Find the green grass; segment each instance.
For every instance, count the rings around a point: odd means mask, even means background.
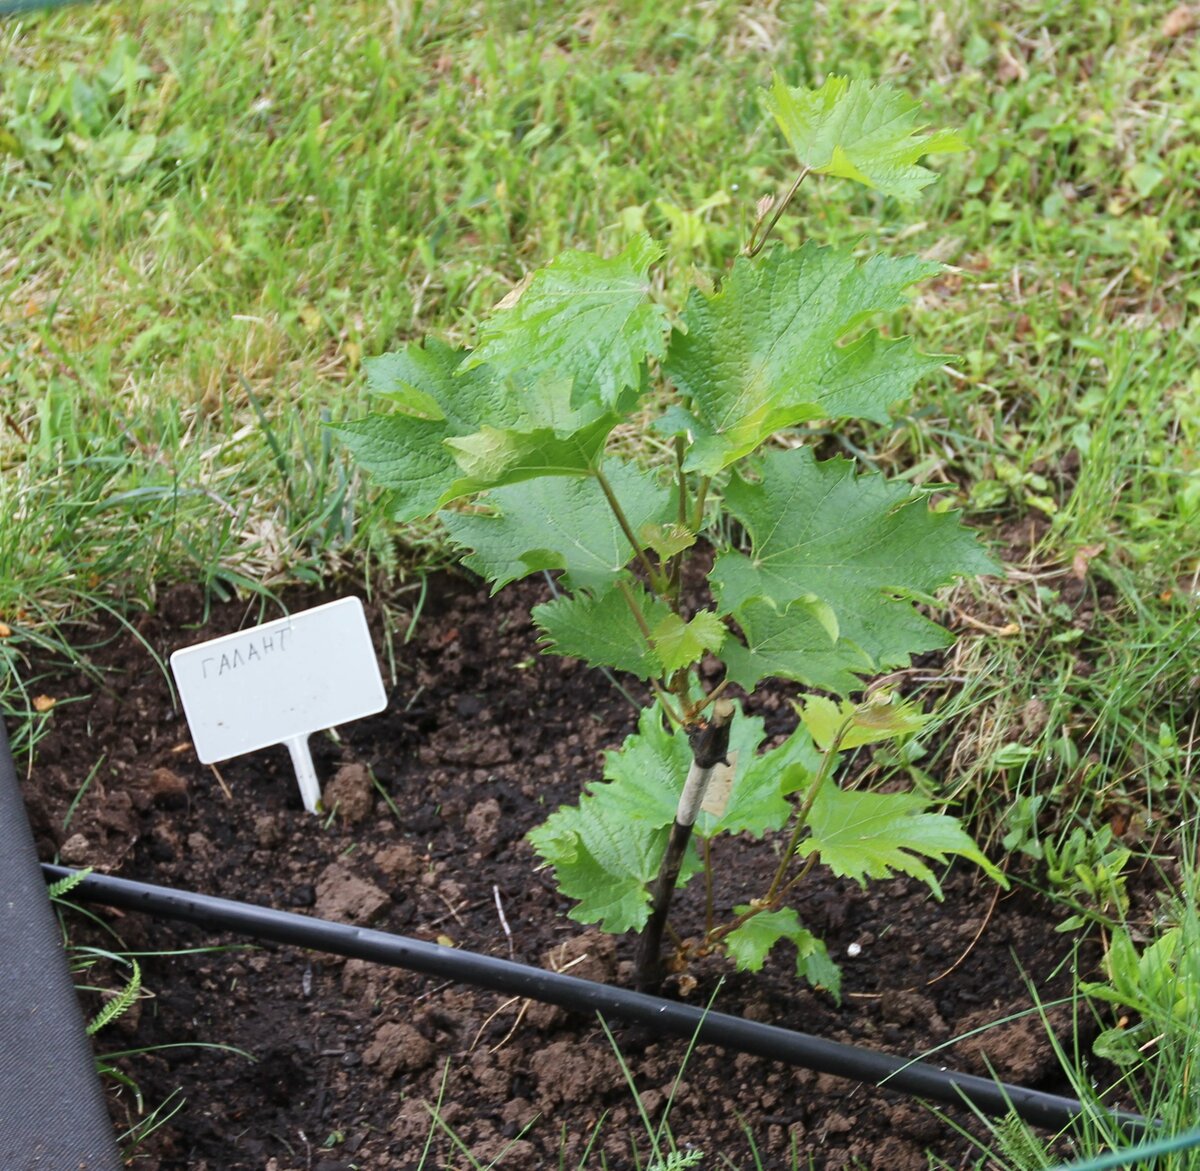
[[[1195,31],[1168,29],[1173,3],[1036,0],[735,3],[519,2],[284,5],[261,0],[115,4],[12,17],[0,23],[0,696],[22,750],[47,726],[33,662],[86,659],[89,613],[146,605],[172,580],[197,579],[213,594],[269,590],[350,567],[376,583],[443,556],[433,527],[398,532],[323,427],[366,410],[360,360],[430,331],[470,341],[478,319],[528,271],[575,244],[610,251],[642,225],[671,243],[663,295],[680,304],[695,269],[721,272],[747,238],[758,200],[791,181],[787,150],[758,112],[754,93],[777,68],[791,84],[818,82],[828,71],[891,79],[927,100],[931,123],[965,126],[975,148],[940,165],[944,180],[913,210],[836,182],[806,182],[778,234],[935,256],[953,267],[894,322],[928,350],[961,355],[892,426],[850,437],[868,458],[950,495],[992,536],[1013,572],[953,598],[962,638],[947,668],[946,704],[959,729],[920,760],[888,761],[965,802],[992,841],[1028,845],[1120,817],[1148,836],[1173,825],[1180,791],[1195,773],[1200,605],[1200,377],[1196,365],[1200,217],[1194,178],[1200,159],[1200,62]]]
[[[1162,1123],[1159,1129],[1135,1138],[1114,1127],[1099,1110],[1072,1133],[1060,1134],[1053,1158],[1049,1139],[1015,1118],[989,1123],[988,1167],[1001,1171],[1066,1171],[1098,1171],[1117,1166],[1161,1168],[1165,1171],[1197,1171],[1200,1167],[1200,1131],[1196,1127],[1198,1089],[1194,1075],[1197,1029],[1200,1025],[1196,960],[1200,922],[1196,911],[1197,879],[1194,828],[1184,830],[1187,846],[1176,897],[1164,902],[1155,927],[1127,922],[1114,930],[1134,940],[1133,951],[1141,962],[1127,972],[1118,999],[1139,1009],[1135,1014],[1102,999],[1078,999],[1074,1006],[1076,1034],[1071,1048],[1053,1042],[1060,1063],[1070,1082],[1072,1094],[1087,1104],[1112,1101]],[[1098,1081],[1092,1051],[1079,1037],[1081,1028],[1104,1030],[1093,1047],[1109,1056],[1120,1054],[1113,1084]],[[1155,941],[1169,930],[1178,932],[1178,950],[1150,959]]]

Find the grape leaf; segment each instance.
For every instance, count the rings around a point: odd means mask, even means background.
[[[471,435],[447,437],[444,442],[463,475],[452,482],[442,494],[438,504],[444,505],[491,487],[502,486],[544,476],[581,476],[589,473],[618,417],[608,414],[586,421],[564,435],[549,429],[527,431],[495,428],[487,424]]]
[[[961,856],[979,865],[992,878],[1007,889],[1007,881],[1002,873],[988,861],[955,818],[945,814],[927,812],[931,801],[919,792],[885,793],[845,791],[829,779],[819,789],[809,814],[809,835],[796,849],[801,858],[818,851],[821,862],[830,867],[837,876],[852,878],[865,887],[867,878],[887,879],[899,872],[919,879],[927,884],[940,901],[942,894],[937,878],[921,857],[944,863],[949,855]]]
[[[444,422],[399,415],[371,414],[330,428],[348,448],[355,461],[390,491],[391,518],[400,523],[428,516],[438,508],[445,485],[455,476],[456,466],[450,451],[442,444],[448,431]]]
[[[841,348],[837,343],[874,313],[900,307],[908,286],[941,270],[937,263],[877,256],[860,265],[852,254],[809,243],[796,252],[777,248],[761,263],[740,258],[719,291],[711,295],[693,289],[683,316],[684,330],[673,331],[663,369],[685,399],[655,424],[660,431],[690,434],[693,441],[683,466],[711,475],[751,452],[779,429],[810,419],[859,418],[887,421],[889,407],[908,396],[921,374],[942,364],[943,359],[919,354],[908,339],[888,342],[872,332]]]
[[[860,648],[846,640],[831,640],[828,624],[821,621],[811,600],[802,599],[782,608],[765,598],[751,597],[740,602],[733,612],[744,636],[745,644],[732,637],[725,639],[720,652],[730,680],[750,692],[764,678],[776,676],[841,694],[862,688],[861,676],[875,673],[875,664]]]
[[[637,730],[618,751],[605,754],[604,782],[589,784],[578,806],[561,808],[528,836],[537,853],[554,868],[560,889],[580,904],[569,914],[578,922],[601,922],[605,931],[638,930],[649,916],[646,886],[655,876],[693,757],[687,735],[666,728],[658,705],[643,710]],[[785,797],[819,765],[819,755],[802,725],[780,746],[761,756],[755,753],[764,736],[764,721],[737,713],[731,731],[729,760],[737,759],[730,802],[720,817],[702,811],[695,825],[695,837],[702,839],[721,832],[762,834],[785,825],[792,809]],[[680,885],[701,867],[694,849],[688,848]]]
[[[777,74],[772,88],[761,95],[762,106],[775,119],[802,165],[814,172],[848,178],[904,200],[912,200],[938,176],[917,163],[925,155],[963,151],[967,145],[958,133],[946,130],[925,134],[918,101],[887,85],[830,75],[819,89],[790,89]]]
[[[661,677],[666,669],[660,656],[647,640],[620,589],[613,587],[597,597],[583,593],[561,597],[533,608],[532,617],[543,633],[542,648],[552,653],[579,658],[592,666],[613,668],[647,680]],[[665,603],[651,596],[638,584],[630,583],[629,596],[639,608],[647,626],[660,625],[675,617]]]
[[[584,251],[566,251],[536,273],[513,307],[504,309],[484,323],[481,342],[463,368],[469,370],[484,362],[503,372],[520,373],[524,377],[544,372],[573,380],[572,404],[595,400],[607,405],[615,404],[622,389],[639,385],[646,357],[661,357],[664,347],[664,310],[650,299],[649,267],[661,257],[663,249],[644,234],[633,239],[619,255],[609,260]]]
[[[684,550],[693,546],[696,541],[696,534],[683,524],[675,522],[668,524],[651,524],[642,526],[638,533],[639,539],[657,554],[661,561],[666,562]]]
[[[840,1006],[841,1000],[841,968],[829,955],[826,946],[822,940],[814,938],[811,950],[803,951],[797,946],[797,974],[814,987],[828,991]]]
[[[721,833],[751,832],[757,836],[785,825],[792,810],[785,796],[818,767],[820,759],[805,728],[799,726],[788,739],[770,752],[760,755],[756,752],[764,737],[763,720],[737,712],[731,730],[728,759],[736,762],[730,799],[721,816],[700,812],[693,832],[702,839]],[[631,817],[652,820],[664,818],[663,825],[673,821],[679,797],[692,762],[691,748],[687,737],[664,726],[658,708],[650,708],[640,721],[638,736],[628,738],[620,752],[607,754],[605,775],[612,780]]]
[[[829,957],[825,944],[803,927],[796,911],[790,907],[773,911],[762,911],[725,936],[724,944],[739,970],[760,971],[768,954],[779,940],[786,939],[795,945],[797,952],[796,974],[816,987],[825,988],[840,1003],[840,969]],[[734,906],[734,913],[740,915],[750,910],[750,906]]]
[[[913,733],[924,727],[931,718],[913,705],[899,700],[891,693],[879,693],[869,698],[867,702],[857,705],[848,700],[837,703],[826,697],[814,695],[804,696],[802,704],[796,705],[804,725],[820,749],[825,750],[832,745],[840,729],[845,729],[838,743],[840,748],[848,749]]]
[[[651,630],[655,653],[665,673],[671,673],[700,660],[706,651],[718,651],[727,631],[720,619],[711,611],[705,610],[698,613],[687,623],[670,609]]]
[[[569,406],[570,382],[529,374],[522,380],[501,377],[497,371],[481,366],[463,372],[464,352],[430,339],[424,346],[415,344],[365,363],[373,393],[391,400],[399,409],[395,414],[375,414],[334,428],[360,464],[393,492],[396,519],[406,520],[428,515],[438,507],[490,487],[515,483],[544,475],[585,476],[628,403],[620,402],[611,410],[592,403],[576,408]]]
[[[812,679],[812,685],[840,692],[855,690],[844,675],[908,664],[909,655],[948,644],[950,635],[915,609],[912,596],[925,596],[959,576],[990,571],[995,566],[956,513],[934,513],[908,485],[876,475],[856,476],[853,462],[839,458],[818,463],[808,448],[766,454],[755,466],[755,482],[735,475],[725,492],[725,508],[744,525],[751,539],[750,555],[728,550],[718,557],[709,576],[722,613],[735,616],[760,664],[788,678]],[[785,619],[792,619],[796,601],[816,598],[836,614],[838,638],[830,652],[804,629],[789,633]],[[836,688],[814,678],[831,667],[842,675]],[[722,653],[728,664],[731,651],[744,678],[748,664],[729,643]],[[799,662],[807,641],[813,647],[818,662],[812,667]]]
[[[820,766],[820,757],[806,729],[799,725],[783,743],[768,752],[756,755],[755,750],[764,736],[764,723],[756,717],[743,717],[735,729],[737,736],[731,738],[731,752],[738,753],[730,797],[720,817],[702,811],[697,821],[695,832],[702,837],[712,837],[719,833],[749,833],[759,838],[768,831],[782,828],[791,816],[792,807],[786,796],[806,785],[809,778]]]
[[[589,784],[577,807],[562,807],[527,836],[537,853],[555,869],[556,880],[563,893],[579,902],[569,916],[582,923],[599,922],[604,931],[619,932],[641,929],[649,915],[649,894],[645,887],[657,874],[691,758],[686,736],[674,736],[663,728],[662,710],[656,705],[642,711],[637,732],[627,738],[620,751],[606,753],[605,782]],[[681,887],[701,866],[694,849],[688,849],[679,879]]]
[[[494,489],[485,498],[492,515],[445,512],[441,515],[453,544],[472,551],[463,558],[463,563],[493,582],[493,592],[509,582],[541,570],[563,569],[569,586],[603,593],[635,554],[615,518],[596,479],[589,477],[577,479],[538,479]],[[653,474],[619,461],[610,461],[605,472],[635,532],[643,525],[662,521],[672,515],[672,491],[661,486]]]
[[[643,710],[639,718],[637,733],[627,737],[620,750],[605,753],[604,775],[610,783],[605,789],[607,794],[618,800],[629,818],[663,827],[674,822],[678,801],[692,760],[690,745],[685,735],[677,735],[665,725],[661,708],[656,704]]]
[[[467,351],[454,348],[439,340],[431,338],[422,343],[410,343],[400,350],[365,359],[363,365],[371,395],[389,400],[406,413],[433,420],[446,421],[447,417],[443,403],[453,404],[453,395],[450,391],[454,373]],[[476,376],[491,385],[491,373],[487,372]]]
[[[429,515],[436,510],[447,485],[455,476],[456,464],[444,441],[452,435],[470,433],[477,424],[458,413],[458,403],[476,403],[478,414],[495,415],[503,410],[504,393],[490,371],[483,370],[456,384],[452,378],[466,353],[432,339],[423,346],[413,343],[398,351],[364,362],[372,393],[392,400],[402,412],[388,415],[375,414],[331,428],[349,448],[356,461],[392,492],[394,517],[401,522]]]
[[[527,836],[535,851],[553,868],[559,891],[578,902],[567,914],[578,923],[599,923],[603,931],[615,933],[640,930],[649,917],[649,897],[647,885],[658,872],[670,829],[632,820],[623,808],[598,798],[595,791],[605,788],[601,784],[583,797],[577,807],[563,806]],[[688,872],[695,872],[694,854]]]

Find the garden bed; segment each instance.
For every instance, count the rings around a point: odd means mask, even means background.
[[[149,657],[271,616],[241,602],[206,609],[198,590],[174,589],[136,630],[88,631],[102,683],[68,671],[38,685],[59,702],[25,792],[41,856],[142,880],[373,926],[602,980],[628,983],[632,940],[615,941],[572,922],[547,873],[537,873],[525,833],[599,774],[601,754],[633,729],[636,711],[604,677],[569,660],[539,656],[528,610],[546,591],[538,581],[507,589],[498,599],[460,578],[432,577],[406,645],[404,613],[395,640],[397,677],[386,712],[311,740],[319,772],[335,782],[336,812],[321,820],[305,813],[283,747],[209,768],[198,763],[166,679]],[[255,1056],[188,1047],[153,1050],[127,1065],[151,1104],[179,1089],[187,1106],[146,1145],[143,1167],[258,1169],[417,1168],[431,1126],[430,1105],[484,1165],[515,1140],[504,1167],[577,1166],[599,1125],[589,1166],[634,1167],[633,1142],[645,1161],[646,1133],[618,1061],[598,1022],[381,967],[272,946],[146,959],[147,997],[100,1040],[110,1049],[222,1042]],[[798,900],[801,913],[844,967],[843,1005],[798,983],[785,957],[771,959],[760,976],[734,975],[712,960],[668,982],[667,993],[703,1005],[716,993],[717,1010],[912,1057],[1030,1007],[1029,980],[1047,1002],[1069,989],[1069,971],[1054,979],[1071,943],[1053,930],[1057,915],[1019,887],[1002,896],[971,868],[949,876],[942,905],[914,881],[885,882],[864,893],[854,884],[815,875]],[[687,1059],[670,1114],[675,1141],[743,1166],[782,1166],[794,1144],[801,1166],[924,1171],[927,1149],[962,1166],[968,1142],[903,1096],[704,1047]],[[938,1051],[936,1063],[1062,1093],[1045,1025],[1033,1014]],[[686,1044],[618,1025],[613,1032],[650,1117],[657,1122],[685,1061]],[[194,929],[126,915],[115,922],[129,948],[167,951],[220,942]],[[726,908],[760,889],[773,858],[725,845],[718,898]],[[795,720],[782,697],[756,694],[749,706],[779,735]],[[437,1127],[428,1165],[469,1165]],[[679,897],[682,930],[697,902],[690,888]],[[383,645],[381,611],[368,606],[377,646]],[[63,829],[70,806],[96,762],[96,773]],[[289,594],[293,610],[328,599]],[[128,1095],[114,1104],[120,1125],[127,1125]],[[1070,1020],[1050,1018],[1069,1037]]]

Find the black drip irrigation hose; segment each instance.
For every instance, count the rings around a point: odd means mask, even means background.
[[[699,1041],[951,1105],[970,1105],[985,1113],[1002,1116],[1012,1111],[1030,1123],[1058,1131],[1090,1113],[1098,1113],[1133,1137],[1155,1129],[1155,1124],[1138,1114],[1122,1111],[1098,1111],[1078,1100],[956,1072],[921,1061],[905,1059],[538,968],[379,931],[209,896],[91,873],[71,889],[71,898],[187,922],[212,930],[228,931],[262,940],[371,961],[583,1012],[643,1025],[655,1034]],[[43,863],[44,878],[51,881],[78,874],[72,870]]]

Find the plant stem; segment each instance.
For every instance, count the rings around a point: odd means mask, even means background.
[[[781,216],[794,197],[799,187],[810,171],[810,167],[805,164],[792,186],[783,199],[775,204],[769,222],[759,238],[759,230],[763,222],[761,218],[756,223],[745,251],[746,257],[753,257],[762,250]]]
[[[618,577],[616,584],[633,616],[649,648],[653,651],[654,647],[653,635],[645,620],[644,616],[626,581]],[[671,722],[678,727],[684,727],[691,722],[691,717],[680,716],[674,709],[669,699],[668,693],[657,680],[651,679],[650,685]]]
[[[674,450],[676,461],[677,480],[679,497],[677,514],[678,522],[682,527],[687,527],[688,511],[688,497],[687,481],[683,466],[686,450],[686,438],[682,435],[677,435],[674,441]]]
[[[688,492],[687,479],[683,467],[686,450],[686,440],[683,435],[675,436],[674,445],[678,491],[677,521],[680,527],[686,529],[688,525]],[[673,599],[677,602],[680,594],[684,554],[681,550],[671,559],[668,577],[668,589]]]
[[[705,503],[708,490],[712,477],[702,477],[697,487],[693,515],[693,520],[690,527],[692,532],[698,535],[703,525]]]
[[[706,924],[706,936],[712,932],[714,919],[713,875],[711,853],[711,838],[705,837],[702,843],[702,855],[704,868],[705,888]]]
[[[652,651],[653,649],[653,635],[639,606],[631,591],[627,582],[621,578],[617,578],[616,583],[631,612],[640,631]]]
[[[720,927],[713,930],[711,921],[705,938],[705,947],[709,948],[718,943],[749,920],[764,912],[778,910],[784,895],[794,887],[800,884],[812,869],[818,860],[818,854],[814,851],[806,861],[801,871],[780,888],[776,895],[770,900],[756,900],[748,909]]]
[[[686,705],[684,715],[686,723],[690,724],[697,718],[704,709],[717,700],[729,685],[730,680],[724,679],[711,692],[700,699]]]
[[[671,705],[669,695],[656,680],[651,680],[651,687],[669,720],[674,726],[683,729],[688,727],[682,716],[677,713]]]
[[[842,740],[850,726],[852,720],[846,719],[840,726],[825,752],[820,765],[810,784],[804,799],[796,814],[795,823],[779,865],[763,902],[769,903],[779,894],[813,804],[821,787],[829,775]]]
[[[679,801],[667,845],[651,895],[651,914],[640,939],[635,973],[636,987],[643,991],[657,987],[661,979],[661,946],[671,901],[687,846],[712,773],[725,759],[729,741],[730,725],[735,709],[731,701],[718,701],[708,724],[692,743],[693,761]]]
[[[633,549],[636,558],[646,572],[651,589],[657,594],[662,594],[664,585],[660,571],[654,567],[636,536],[611,486],[601,467],[597,465],[593,471],[618,524]]]

